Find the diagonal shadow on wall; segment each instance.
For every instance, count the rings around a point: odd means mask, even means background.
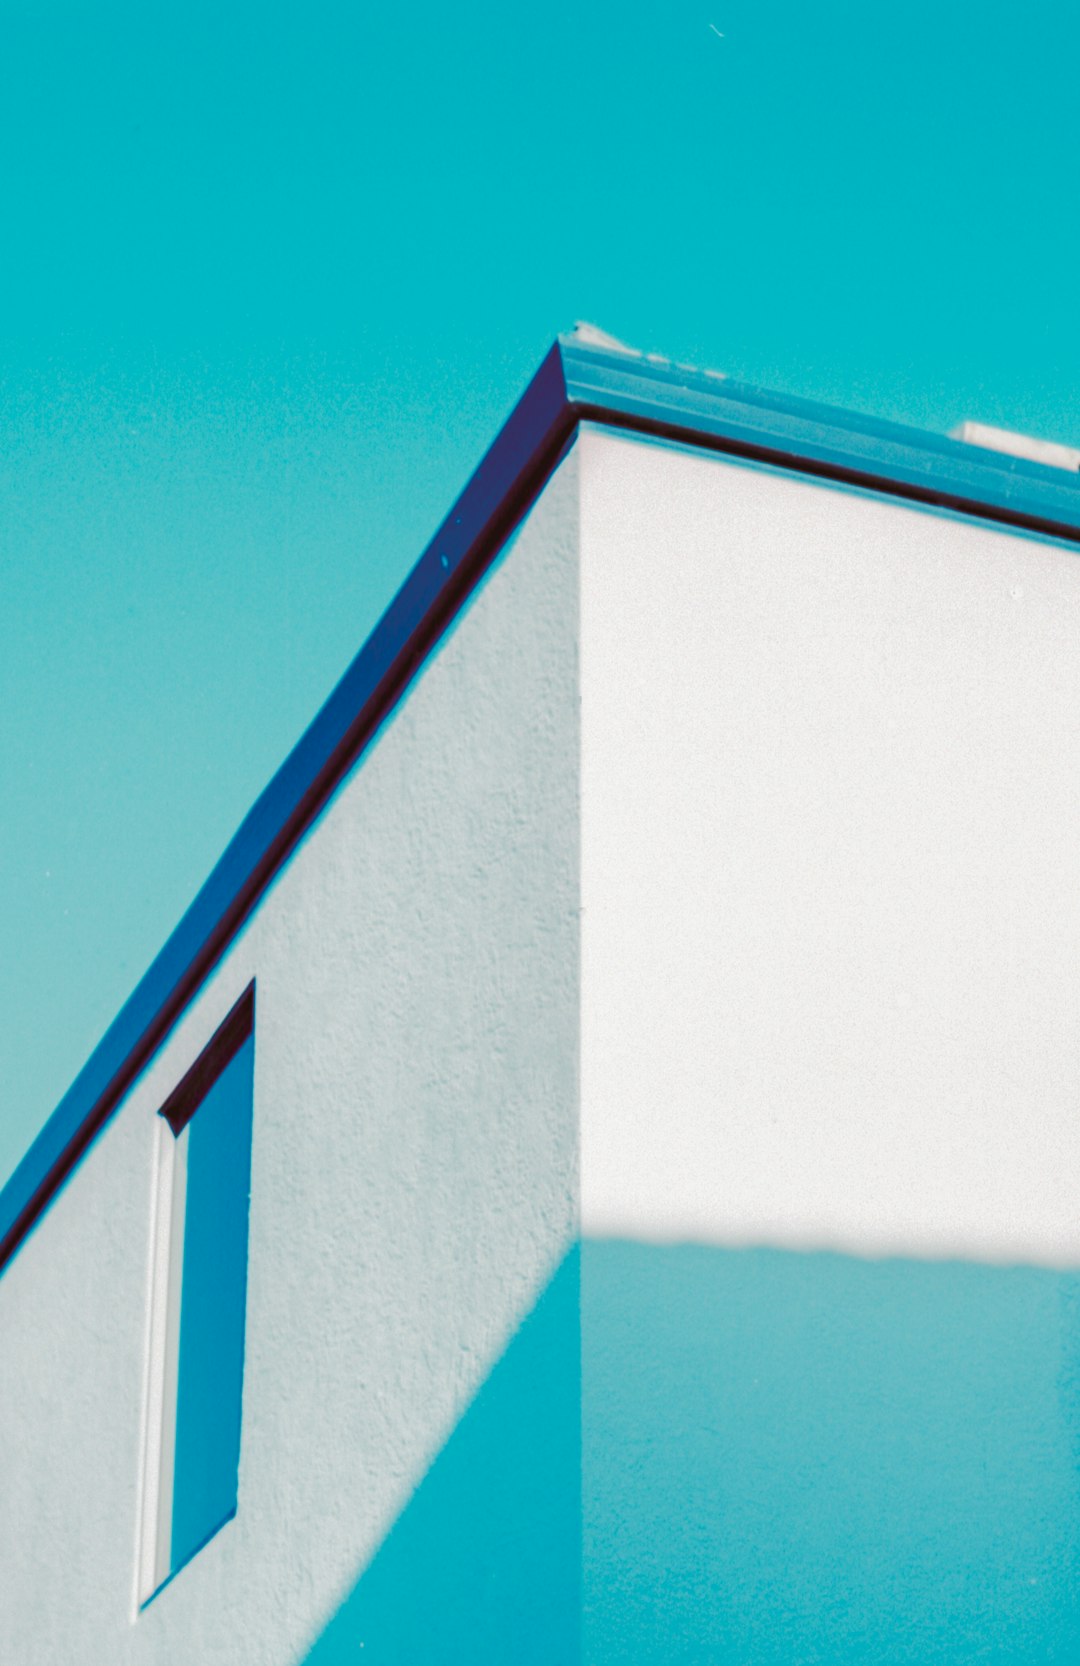
[[[749,1248],[592,1241],[582,1247],[583,1521],[584,1610],[582,1660],[589,1666],[1038,1666],[1080,1662],[1080,1274],[1071,1270]]]
[[[305,1657],[304,1666],[527,1666],[575,1666],[580,1658],[581,1571],[580,1320],[579,1254],[575,1248],[565,1258],[449,1438],[368,1567]]]
[[[836,1253],[588,1241],[567,1256],[437,1457],[375,1557],[308,1653],[304,1666],[774,1666],[1073,1666],[1080,1657],[1080,1276],[1074,1271],[896,1259],[873,1261]]]

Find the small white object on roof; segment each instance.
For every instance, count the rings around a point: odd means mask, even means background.
[[[588,347],[594,347],[627,355],[660,365],[669,366],[696,375],[702,375],[721,380],[727,380],[727,372],[699,367],[671,360],[657,353],[648,353],[630,346],[587,321],[578,321],[569,337],[561,338]]]
[[[573,334],[574,338],[581,345],[616,351],[636,357],[643,357],[641,350],[631,347],[597,326],[586,321],[576,321]]]
[[[949,432],[950,437],[972,445],[1036,462],[1047,466],[1080,472],[1080,449],[968,420]]]

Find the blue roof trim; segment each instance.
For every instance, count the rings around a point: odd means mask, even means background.
[[[181,921],[0,1193],[0,1268],[7,1261],[221,955],[284,860],[400,695],[483,571],[536,496],[573,429],[558,348],[553,348],[469,483],[375,629],[310,726],[249,813]]]
[[[708,374],[580,343],[570,336],[555,343],[481,464],[372,634],[313,722],[245,819],[195,900],[0,1194],[0,1267],[9,1259],[232,939],[287,856],[370,739],[539,491],[582,419],[721,451],[939,506],[1080,544],[1080,476],[793,398],[775,395]]]
[[[654,362],[624,353],[576,347],[570,337],[562,346],[568,393],[580,416],[710,448],[1031,530],[1080,543],[1080,475],[991,451],[959,441],[793,397],[774,394],[714,375]]]

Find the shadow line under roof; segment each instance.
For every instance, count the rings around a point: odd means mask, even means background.
[[[10,1258],[223,953],[290,852],[406,689],[421,664],[537,496],[583,420],[731,455],[1080,545],[1080,476],[894,424],[767,391],[570,335],[556,341],[474,474],[371,635],[301,739],[251,809],[195,899],[0,1193],[0,1269]]]

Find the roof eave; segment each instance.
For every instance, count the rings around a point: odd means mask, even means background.
[[[1080,475],[919,430],[789,396],[774,394],[718,375],[626,353],[577,346],[572,336],[560,340],[568,397],[579,417],[705,448],[999,523],[1080,544]]]
[[[227,948],[278,869],[400,697],[431,648],[536,497],[573,432],[576,418],[567,398],[561,351],[557,343],[548,353],[510,417],[379,622],[315,718],[245,818],[197,896],[0,1193],[0,1270],[6,1264]]]

